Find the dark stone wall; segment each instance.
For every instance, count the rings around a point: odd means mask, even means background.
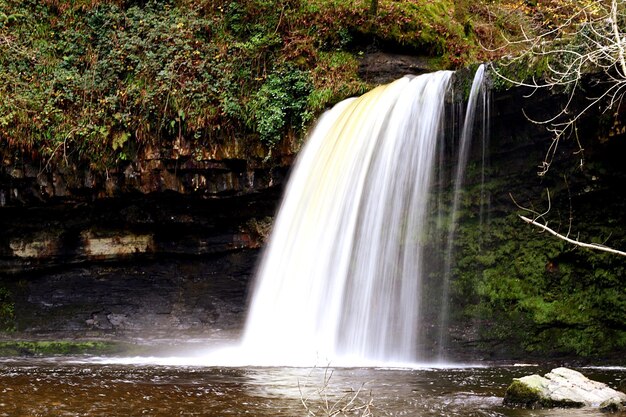
[[[247,289],[257,256],[257,251],[249,249],[188,258],[135,259],[127,262],[101,263],[87,263],[20,277],[4,282],[5,287],[12,292],[15,305],[15,336],[34,338],[84,337],[103,337],[132,340],[152,339],[205,338],[219,339],[236,335],[240,327],[246,303]]]
[[[232,144],[224,148],[205,149],[203,155],[192,157],[178,145],[178,149],[145,150],[141,159],[106,173],[95,173],[61,161],[54,165],[5,152],[0,171],[0,330],[5,338],[119,337],[123,338],[160,337],[174,338],[180,334],[216,337],[215,331],[234,331],[241,325],[248,286],[261,247],[268,233],[294,153],[289,144],[275,151],[272,158]]]
[[[110,198],[75,204],[54,203],[35,206],[0,208],[0,287],[8,297],[0,298],[0,303],[14,305],[13,326],[5,322],[6,337],[95,337],[99,336],[142,337],[172,337],[183,330],[190,336],[211,334],[217,330],[233,330],[241,324],[247,289],[262,244],[269,230],[280,194],[280,186],[252,194],[210,199],[167,193]]]
[[[29,206],[0,208],[0,225],[3,231],[0,241],[0,274],[4,276],[14,274],[18,275],[88,262],[109,261],[137,258],[151,258],[165,256],[201,256],[260,247],[269,226],[267,218],[273,216],[280,193],[280,187],[272,187],[262,191],[245,195],[206,199],[200,197],[167,192],[144,195],[134,194],[85,202],[69,202],[57,201]]]
[[[532,123],[526,116],[542,121],[559,113],[568,96],[546,91],[534,92],[522,88],[492,93],[488,139],[483,168],[481,143],[474,143],[465,181],[456,236],[451,295],[451,319],[448,334],[447,356],[466,360],[485,359],[536,359],[586,357],[621,361],[625,316],[615,311],[623,311],[626,294],[623,289],[626,258],[578,248],[523,222],[517,214],[535,217],[532,212],[520,209],[519,205],[546,215],[541,219],[559,233],[584,242],[602,243],[626,251],[626,187],[626,167],[622,158],[626,153],[626,136],[623,128],[626,118],[623,108],[605,112],[601,106],[590,109],[577,125],[576,135],[564,137],[559,143],[550,170],[543,177],[537,174],[553,138],[546,125]],[[584,95],[594,97],[603,85],[589,79],[584,93],[575,98],[570,113],[587,105]]]
[[[59,337],[116,337],[125,338],[227,337],[238,331],[243,321],[248,290],[257,259],[278,205],[282,188],[297,147],[293,143],[285,145],[268,160],[262,151],[234,144],[229,148],[206,148],[201,155],[179,142],[174,149],[145,150],[142,158],[106,175],[92,173],[87,169],[60,164],[53,170],[46,163],[3,151],[0,180],[0,308],[13,307],[13,316],[0,318],[2,338]],[[620,229],[626,222],[620,208],[626,199],[624,153],[623,113],[616,116],[593,112],[581,123],[579,133],[584,149],[585,167],[581,170],[574,140],[561,142],[551,173],[539,178],[536,171],[552,139],[544,127],[529,122],[522,112],[550,116],[564,102],[562,95],[538,94],[526,99],[526,91],[517,89],[492,93],[486,168],[482,171],[482,144],[474,143],[465,186],[467,190],[461,221],[472,226],[479,215],[491,219],[506,217],[518,210],[509,195],[528,207],[542,207],[545,187],[558,191],[551,211],[562,222],[574,208],[575,222],[601,222],[604,215]],[[489,332],[493,323],[459,310],[451,312],[449,356],[459,358],[504,357],[520,347],[517,339],[508,345]],[[385,63],[400,59],[409,67],[414,64],[399,56],[378,56],[371,58],[377,65],[362,70],[375,77],[390,77]],[[465,308],[474,302],[472,293],[453,287],[454,306]],[[483,176],[487,179],[486,207],[479,203]],[[454,165],[455,144],[447,144],[449,152],[445,165]],[[482,273],[481,265],[465,268],[476,276]],[[458,259],[474,256],[459,247]],[[452,187],[450,178],[436,186],[444,189]],[[604,210],[593,214],[599,203]],[[475,236],[461,230],[466,239]],[[529,227],[521,223],[510,229]],[[567,190],[562,175],[567,174]]]

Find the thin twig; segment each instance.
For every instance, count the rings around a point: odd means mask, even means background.
[[[364,401],[362,397],[365,382],[360,386],[358,390],[351,389],[338,399],[331,399],[329,395],[330,381],[333,375],[333,371],[327,366],[324,373],[323,381],[316,391],[319,398],[319,405],[312,407],[309,403],[309,397],[304,395],[303,388],[299,380],[298,385],[301,402],[309,417],[345,417],[349,416],[364,417],[372,417],[373,399],[370,391],[368,400]]]

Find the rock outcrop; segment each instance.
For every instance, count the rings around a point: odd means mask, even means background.
[[[530,408],[543,407],[595,407],[610,410],[621,409],[626,403],[626,394],[617,391],[600,382],[590,380],[581,373],[564,367],[554,369],[543,377],[537,374],[515,379],[506,392],[504,399],[504,405],[519,406]]]
[[[237,142],[195,150],[180,139],[172,149],[145,149],[138,159],[102,175],[69,162],[48,166],[26,155],[9,152],[0,144],[0,309],[0,338],[133,336],[137,337],[172,337],[177,331],[201,335],[237,328],[241,323],[248,284],[261,246],[268,231],[280,197],[283,183],[295,152],[292,143],[281,144],[270,160],[257,149],[246,148]]]
[[[197,146],[181,137],[171,144],[143,148],[137,157],[103,173],[70,159],[54,164],[0,144],[0,337],[28,337],[32,335],[95,336],[124,333],[169,335],[173,330],[207,332],[235,328],[242,323],[247,290],[261,245],[279,201],[281,189],[299,144],[287,139],[270,155],[251,138]],[[612,230],[598,229],[591,236],[611,236],[610,245],[620,233],[626,199],[623,185],[626,174],[623,163],[626,142],[622,133],[609,139],[612,124],[625,120],[602,119],[609,127],[608,136],[598,135],[600,118],[580,126],[579,133],[585,140],[586,170],[578,169],[573,140],[561,143],[553,165],[555,173],[568,172],[566,187],[556,174],[538,180],[535,167],[544,156],[551,137],[544,127],[528,123],[520,106],[536,115],[549,114],[559,105],[551,95],[536,95],[526,101],[521,89],[493,93],[490,117],[491,140],[472,148],[460,221],[472,231],[465,234],[468,244],[454,250],[463,271],[476,264],[476,276],[484,276],[484,268],[494,269],[496,248],[503,247],[496,237],[477,263],[473,248],[488,242],[475,226],[478,217],[500,219],[516,210],[510,195],[531,208],[548,186],[561,194],[552,193],[554,218],[565,219],[575,212],[575,222],[607,224]],[[455,310],[450,315],[464,320],[451,324],[449,358],[508,358],[522,343],[507,336],[505,342],[491,338],[493,322],[466,323],[467,315]],[[362,76],[372,81],[398,78],[398,71],[418,73],[428,69],[424,59],[390,54],[372,53],[363,58]],[[559,283],[559,262],[570,262],[577,254],[570,250],[545,264],[545,275]],[[453,164],[456,159],[455,142],[442,146],[443,164]],[[513,227],[504,221],[498,222],[498,234],[509,240],[508,230],[519,231],[516,218]],[[465,300],[475,299],[464,295],[451,308],[463,308]],[[450,180],[440,177],[436,187],[450,187]],[[468,83],[459,78],[457,87],[462,93]],[[480,339],[479,328],[487,329],[489,339]],[[621,267],[612,265],[604,271],[619,271]],[[429,331],[435,341],[439,340],[435,329]],[[486,155],[490,164],[481,170]],[[557,214],[559,201],[565,210]],[[426,311],[424,323],[432,323]]]
[[[414,74],[419,75],[433,70],[432,66],[428,57],[374,51],[366,53],[360,61],[359,74],[362,79],[374,84],[383,84],[391,82],[400,77],[406,74]]]

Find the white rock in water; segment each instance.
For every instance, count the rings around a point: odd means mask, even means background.
[[[513,383],[508,388],[503,402],[508,405],[520,405],[528,407],[542,406],[547,407],[577,407],[588,406],[597,407],[613,404],[618,407],[626,403],[626,394],[615,390],[602,383],[589,379],[579,372],[563,367],[554,369],[543,377],[536,375],[532,375],[514,379]]]

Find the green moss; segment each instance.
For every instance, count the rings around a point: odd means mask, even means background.
[[[344,99],[351,96],[356,96],[364,93],[371,87],[360,79],[358,73],[359,66],[358,53],[354,54],[346,51],[335,50],[333,51],[320,51],[317,57],[316,67],[311,72],[315,88],[308,97],[308,106],[312,112],[316,114]]]
[[[531,408],[541,402],[540,390],[536,388],[533,388],[526,384],[518,380],[514,380],[505,392],[504,401],[504,405],[510,405],[521,406]]]
[[[114,342],[90,341],[4,341],[0,343],[0,356],[37,356],[60,355],[95,354],[107,354],[116,353],[122,350],[122,346]]]
[[[44,160],[47,166],[66,161],[89,165],[92,170],[103,172],[133,159],[148,145],[167,147],[183,136],[195,148],[234,139],[261,140],[270,147],[286,136],[303,135],[309,121],[326,107],[371,88],[358,75],[359,59],[364,49],[374,44],[429,56],[433,69],[457,68],[477,60],[481,50],[476,39],[476,16],[469,1],[441,0],[379,1],[376,15],[369,14],[369,2],[342,0],[229,0],[210,3],[191,0],[171,1],[74,1],[70,2],[1,0],[0,35],[9,42],[0,52],[0,135],[4,146]]]
[[[557,239],[552,239],[524,226],[514,214],[502,219],[493,219],[488,227],[463,222],[459,228],[459,246],[454,286],[459,302],[468,306],[468,300],[474,300],[474,306],[465,311],[470,315],[478,311],[482,318],[491,321],[491,325],[483,330],[491,338],[495,332],[498,338],[520,344],[528,351],[536,352],[569,353],[585,356],[594,356],[623,348],[624,332],[617,324],[624,321],[625,301],[621,286],[614,280],[621,275],[622,266],[618,266],[620,260],[611,260],[617,268],[610,272],[589,268],[589,261],[603,256],[593,253],[578,253],[574,259],[570,254],[571,249]]]
[[[626,296],[623,290],[623,277],[626,272],[626,263],[623,258],[593,251],[585,251],[545,234],[525,224],[518,218],[515,205],[511,202],[492,200],[492,206],[481,206],[481,191],[486,190],[487,194],[505,196],[511,192],[517,197],[519,189],[529,192],[526,184],[517,185],[501,179],[466,187],[456,235],[455,258],[452,287],[454,315],[460,324],[469,321],[479,322],[483,348],[488,351],[501,344],[506,345],[508,350],[522,349],[518,354],[553,355],[574,355],[588,357],[601,357],[626,348],[626,332],[622,325],[626,320]],[[616,195],[599,193],[592,198],[572,199],[573,211],[576,215],[571,233],[583,241],[605,241],[609,235],[611,247],[626,247],[626,234],[613,223],[620,218],[624,203]],[[569,207],[569,192],[553,185],[551,218],[553,227],[557,227],[557,219],[568,219],[569,211],[559,212],[559,208]],[[541,212],[544,208],[540,205],[534,208]],[[432,236],[434,242],[443,237]],[[446,233],[446,226],[439,233]]]
[[[540,83],[548,68],[549,62],[548,58],[540,56],[527,55],[514,61],[498,61],[492,68],[492,86],[495,91],[502,91],[510,88],[520,83],[532,84],[536,82]]]
[[[514,380],[505,392],[504,403],[506,405],[527,408],[576,408],[583,407],[584,403],[568,400],[553,400],[545,397],[541,394],[541,390],[530,385],[530,383],[526,383],[518,380]]]
[[[15,304],[14,304],[12,292],[8,289],[4,287],[0,286],[0,331],[5,332],[10,332],[15,330]]]
[[[462,100],[467,101],[470,95],[474,77],[479,64],[472,64],[455,72],[453,80],[453,86],[455,95],[454,99],[460,101]],[[466,167],[467,177],[472,177],[476,175],[480,175],[483,167],[476,163],[471,163]]]

